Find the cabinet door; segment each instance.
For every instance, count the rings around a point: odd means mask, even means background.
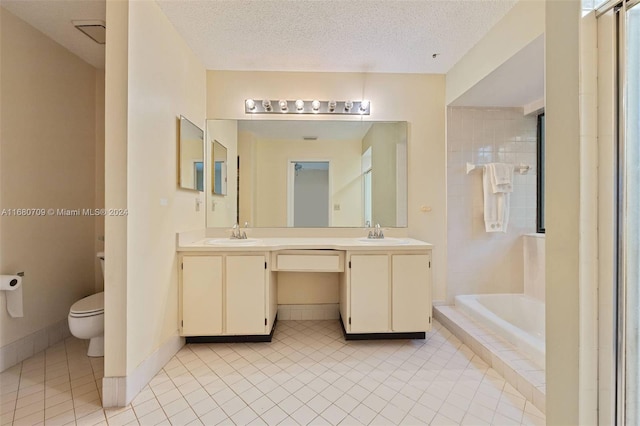
[[[428,255],[392,255],[392,331],[397,332],[419,332],[431,330],[429,320],[431,314],[430,285],[430,272],[429,263],[430,259]]]
[[[184,256],[182,260],[183,267],[182,272],[182,334],[186,336],[195,336],[218,335],[222,334],[222,256]]]
[[[350,299],[351,303],[350,318],[351,326],[350,333],[371,333],[388,332],[390,320],[389,315],[389,294],[390,290],[389,283],[389,255],[353,255],[349,258],[351,263],[350,276]]]
[[[226,334],[240,335],[265,334],[266,303],[265,284],[266,275],[265,264],[265,256],[261,255],[226,256]]]

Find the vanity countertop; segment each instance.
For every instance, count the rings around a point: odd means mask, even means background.
[[[391,237],[380,239],[369,239],[365,237],[355,238],[333,238],[329,237],[321,238],[296,237],[288,238],[249,238],[245,240],[234,240],[227,238],[206,238],[178,246],[177,251],[182,252],[196,252],[209,251],[213,252],[226,251],[267,251],[290,250],[320,250],[324,249],[335,250],[366,251],[395,250],[424,250],[433,249],[431,244],[415,239],[403,237],[399,238]]]

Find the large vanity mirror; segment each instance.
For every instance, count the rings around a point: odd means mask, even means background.
[[[208,190],[207,227],[230,227],[236,222],[254,227],[361,227],[378,224],[385,227],[407,227],[407,122],[301,120],[207,120],[207,140],[224,142],[229,154],[227,165],[227,200],[223,202]],[[215,159],[215,143],[213,149]]]
[[[184,117],[180,115],[179,128],[179,137],[178,184],[179,188],[200,191],[204,191],[204,178],[205,174],[204,163],[204,131]]]

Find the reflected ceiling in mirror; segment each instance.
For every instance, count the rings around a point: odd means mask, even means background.
[[[237,201],[236,220],[243,225],[246,221],[253,227],[362,227],[378,223],[385,227],[405,227],[407,223],[407,122],[396,122],[305,120],[209,120],[215,122],[207,125],[208,130],[222,127],[220,122],[237,124],[237,145],[238,162],[229,161],[229,169],[239,167],[232,173],[237,177]],[[215,220],[215,213],[207,215],[209,227],[232,226]],[[210,134],[207,139],[216,139],[216,134]],[[229,170],[229,185],[232,174]]]

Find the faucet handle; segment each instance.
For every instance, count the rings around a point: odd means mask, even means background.
[[[244,228],[248,228],[249,227],[249,223],[250,222],[246,221],[244,223]]]

